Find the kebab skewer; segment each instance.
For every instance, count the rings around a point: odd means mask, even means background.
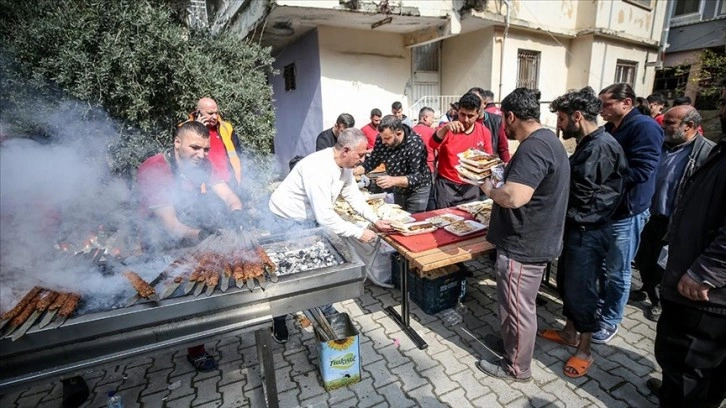
[[[58,327],[62,325],[73,312],[77,309],[80,298],[80,294],[70,294],[66,299],[60,309],[58,313],[59,319],[54,323],[54,327]]]
[[[38,325],[39,328],[43,328],[51,322],[67,299],[71,294],[67,292],[61,292],[49,307],[47,312],[41,321]]]
[[[128,270],[122,273],[130,282],[140,297],[156,301],[160,300],[154,289],[152,285],[143,280],[138,274],[132,271]]]
[[[271,281],[275,283],[279,281],[279,278],[276,272],[277,268],[276,264],[271,260],[265,251],[261,246],[257,245],[255,247],[255,251],[265,267],[266,272],[267,271]]]
[[[37,304],[40,299],[41,295],[39,291],[29,302],[27,302],[21,312],[12,318],[5,337],[10,337],[11,334],[27,320],[36,308]]]
[[[32,326],[37,320],[48,308],[58,296],[58,292],[49,290],[43,292],[39,295],[40,297],[34,312],[12,336],[12,341],[15,341],[25,334]]]
[[[0,329],[2,329],[9,321],[22,312],[26,305],[31,301],[41,292],[42,288],[38,286],[35,286],[10,310],[2,314],[0,324]]]

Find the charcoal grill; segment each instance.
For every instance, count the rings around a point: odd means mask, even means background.
[[[318,267],[303,271],[280,273],[278,282],[267,286],[266,290],[251,291],[232,287],[227,292],[215,291],[210,297],[179,296],[155,302],[138,303],[128,307],[85,314],[70,318],[60,327],[47,326],[41,329],[33,327],[22,337],[14,342],[7,338],[0,340],[0,392],[58,376],[75,373],[88,368],[113,361],[169,348],[188,346],[234,334],[255,332],[264,380],[266,397],[270,406],[276,406],[276,390],[269,329],[273,317],[361,296],[363,289],[364,265],[343,240],[321,227],[284,235],[258,237],[259,244],[270,254],[287,250],[303,250],[318,242],[335,257],[336,265]]]

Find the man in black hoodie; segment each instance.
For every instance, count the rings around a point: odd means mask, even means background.
[[[395,203],[399,205],[406,211],[413,213],[426,211],[429,196],[431,181],[431,173],[427,164],[427,150],[420,136],[412,132],[410,127],[404,124],[400,119],[393,115],[387,115],[381,121],[378,127],[380,137],[377,138],[369,159],[354,170],[354,175],[360,175],[371,171],[382,163],[386,165],[387,175],[378,178],[375,184],[384,189],[393,189]]]
[[[663,382],[659,393],[661,407],[719,407],[726,396],[726,138],[712,149],[711,155],[686,181],[683,194],[672,216],[668,234],[669,256],[661,288],[662,313],[658,322],[655,346],[655,355],[663,373]],[[649,385],[653,388],[653,381],[649,379]]]

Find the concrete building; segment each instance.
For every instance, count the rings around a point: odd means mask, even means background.
[[[699,100],[699,83],[698,79],[701,75],[702,66],[700,60],[701,52],[705,49],[710,49],[724,54],[726,42],[726,0],[677,0],[669,2],[667,13],[669,22],[666,27],[667,38],[662,39],[666,44],[662,67],[657,73],[654,91],[663,93],[668,99],[672,99],[683,94],[690,97],[700,109],[715,109],[718,95],[710,100]]]
[[[630,82],[638,94],[649,94],[653,83],[655,63],[666,11],[666,2],[659,0],[578,1],[574,0],[376,0],[250,0],[226,2],[209,0],[210,17],[214,30],[228,30],[272,47],[279,74],[269,78],[274,90],[277,135],[274,148],[282,164],[297,154],[307,154],[313,150],[316,134],[333,125],[338,114],[345,112],[354,115],[358,128],[367,123],[370,110],[377,107],[387,114],[393,101],[401,101],[412,117],[421,106],[430,106],[440,112],[472,86],[492,89],[498,99],[520,85],[542,90],[542,101],[549,101],[568,90],[589,85],[598,90],[614,82]],[[556,119],[543,107],[543,123],[553,128]]]

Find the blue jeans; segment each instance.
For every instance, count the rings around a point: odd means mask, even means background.
[[[602,266],[612,242],[612,227],[607,225],[594,229],[586,229],[568,225],[565,228],[562,253],[558,259],[557,282],[557,287],[563,299],[563,314],[573,323],[576,330],[582,333],[592,333],[600,330],[600,325],[597,315],[598,293],[598,281]]]
[[[612,225],[613,240],[606,257],[603,268],[599,298],[599,304],[601,308],[601,314],[600,321],[611,326],[616,326],[622,321],[624,308],[629,296],[631,280],[631,265],[639,246],[641,233],[650,216],[649,210],[645,210],[643,213],[616,221]]]
[[[406,193],[394,192],[394,200],[395,204],[399,205],[406,211],[413,213],[425,212],[427,209],[431,187],[427,185],[428,186],[420,186],[413,190],[407,189]]]

